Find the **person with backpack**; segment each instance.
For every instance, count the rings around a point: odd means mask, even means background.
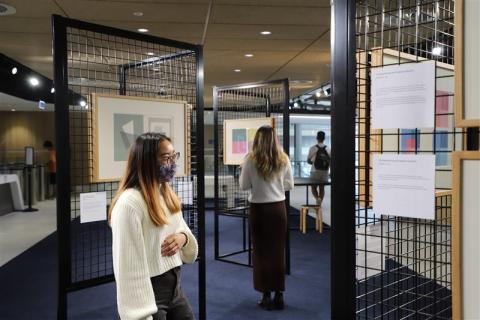
[[[317,131],[317,144],[311,147],[308,154],[307,162],[312,165],[311,167],[310,178],[317,181],[322,182],[328,182],[329,178],[330,156],[330,152],[327,147],[324,143],[325,137],[325,132],[321,131]],[[312,185],[312,193],[318,205],[321,205],[325,194],[324,185]]]

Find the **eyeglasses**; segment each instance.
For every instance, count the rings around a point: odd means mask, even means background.
[[[176,152],[170,155],[165,154],[160,156],[161,161],[173,163],[177,162],[180,157],[180,152]]]

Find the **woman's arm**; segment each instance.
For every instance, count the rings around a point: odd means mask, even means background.
[[[247,190],[251,189],[252,186],[250,176],[250,164],[248,159],[245,159],[245,160],[241,167],[241,173],[239,179],[239,185],[241,190]]]
[[[289,190],[293,189],[294,185],[294,178],[293,176],[291,164],[289,158],[284,173],[283,183],[285,191],[289,191]]]
[[[153,314],[158,311],[148,269],[147,257],[145,248],[141,222],[135,208],[127,204],[117,203],[112,213],[111,225],[112,229],[112,239],[113,243],[112,248],[114,273],[116,282],[118,311],[121,319],[151,319]]]
[[[180,253],[181,260],[185,263],[192,263],[196,260],[198,253],[198,245],[197,240],[184,220],[181,213],[177,213],[180,217],[180,226],[176,232],[181,233],[186,237],[187,240],[183,247],[181,248]]]

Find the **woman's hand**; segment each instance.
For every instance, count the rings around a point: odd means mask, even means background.
[[[185,244],[187,241],[187,236],[183,233],[175,233],[177,234],[172,234],[165,238],[165,239],[161,246],[161,252],[162,256],[172,256],[178,252]]]

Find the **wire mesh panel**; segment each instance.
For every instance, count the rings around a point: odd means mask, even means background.
[[[215,258],[222,261],[251,266],[251,249],[247,222],[249,205],[248,200],[249,192],[240,190],[238,181],[240,172],[238,165],[224,165],[224,159],[225,137],[223,124],[225,120],[270,117],[274,118],[274,124],[278,138],[284,149],[288,153],[289,141],[288,130],[285,134],[285,128],[289,129],[288,108],[289,96],[288,79],[268,82],[214,88],[214,101],[215,167]],[[221,233],[221,218],[238,218],[242,220],[241,240],[234,244],[222,244]],[[253,134],[244,143],[253,142]],[[222,251],[222,245],[229,248],[227,252]]]
[[[357,0],[356,20],[357,64],[356,160],[356,263],[357,317],[363,319],[451,319],[451,192],[451,152],[462,148],[463,132],[454,128],[454,71],[453,42],[454,0]],[[420,62],[427,60],[435,60],[435,117],[433,129],[371,129],[371,70],[385,66]],[[377,214],[372,207],[372,154],[435,154],[436,176],[436,218],[432,220],[405,218]]]
[[[69,208],[61,208],[61,214],[69,214],[69,225],[58,225],[68,231],[68,239],[60,239],[69,242],[65,252],[69,257],[67,262],[69,290],[96,284],[100,282],[113,280],[113,271],[111,251],[112,241],[111,232],[106,220],[80,224],[80,194],[105,191],[109,205],[118,188],[118,181],[97,182],[93,179],[95,138],[95,107],[94,94],[121,95],[140,98],[155,98],[180,101],[188,103],[186,127],[187,162],[190,169],[187,176],[174,178],[173,186],[182,201],[182,212],[187,223],[197,237],[201,238],[199,227],[204,212],[203,195],[203,175],[203,106],[203,86],[199,77],[202,66],[201,48],[197,46],[158,38],[68,19],[58,19],[54,29],[59,30],[65,27],[66,55],[62,71],[69,76],[61,83],[56,83],[57,88],[63,84],[68,91],[75,95],[68,98],[68,126],[65,130],[68,134],[69,174]],[[59,43],[57,57],[62,54]],[[56,63],[56,68],[62,68],[61,63]]]

